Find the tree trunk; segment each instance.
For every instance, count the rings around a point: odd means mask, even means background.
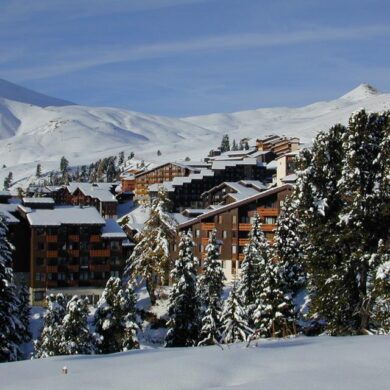
[[[155,287],[154,283],[148,280],[146,282],[146,288],[150,297],[151,303],[151,305],[154,305],[156,302]]]

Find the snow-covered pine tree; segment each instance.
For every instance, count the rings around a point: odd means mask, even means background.
[[[22,342],[22,338],[20,334],[21,323],[18,317],[18,307],[20,303],[18,299],[16,288],[13,282],[13,276],[11,250],[11,246],[7,239],[8,228],[4,217],[0,214],[0,362],[15,361],[21,356],[19,346]]]
[[[262,337],[285,337],[295,333],[295,316],[294,307],[292,303],[290,294],[286,294],[283,290],[284,285],[279,271],[278,264],[269,259],[265,264],[265,268],[260,287],[260,292],[256,304],[256,308],[254,312],[254,322],[256,330],[256,334],[258,334]]]
[[[372,289],[373,285],[370,279],[375,278],[376,270],[381,264],[382,256],[377,256],[378,242],[383,239],[384,245],[390,240],[390,213],[389,209],[390,199],[390,149],[390,112],[379,114],[367,114],[363,109],[351,116],[344,140],[344,157],[339,187],[344,199],[344,205],[340,218],[344,231],[344,241],[348,243],[350,252],[349,257],[345,259],[344,265],[354,276],[354,290],[355,294],[354,305],[356,325],[363,332],[370,328],[370,315],[372,311]]]
[[[52,294],[46,298],[47,304],[47,309],[44,320],[44,325],[38,340],[34,342],[35,353],[34,358],[42,358],[59,355],[60,351],[59,347],[61,335],[61,329],[60,329],[62,321],[65,315],[66,307],[66,301],[62,293],[56,295]]]
[[[19,295],[19,301],[20,303],[18,309],[19,317],[21,328],[20,328],[22,340],[24,343],[30,342],[32,337],[29,327],[30,323],[30,317],[31,307],[29,301],[29,288],[24,284],[18,289]]]
[[[219,343],[220,339],[220,328],[221,326],[220,319],[222,311],[222,299],[221,299],[225,277],[219,258],[220,250],[220,244],[217,239],[215,228],[211,233],[206,249],[206,256],[203,263],[203,273],[199,280],[199,288],[202,305],[204,310],[201,322],[200,340],[199,345],[210,345]]]
[[[228,134],[224,134],[222,138],[220,149],[222,153],[225,152],[230,151],[230,143]]]
[[[246,311],[243,306],[238,291],[236,282],[235,282],[229,295],[227,300],[225,302],[221,318],[222,327],[221,328],[222,333],[221,338],[221,342],[226,344],[235,342],[246,341],[249,336],[253,333],[253,330],[249,327],[247,317]]]
[[[138,329],[135,319],[135,298],[130,286],[123,290],[120,278],[111,277],[108,281],[101,297],[98,303],[94,318],[95,331],[103,338],[99,347],[101,353],[112,353],[139,347],[136,337],[136,333]]]
[[[187,233],[183,232],[180,234],[179,253],[174,268],[171,273],[172,278],[174,282],[169,297],[169,307],[168,312],[170,318],[167,325],[168,329],[166,337],[166,347],[178,347],[193,346],[197,344],[199,336],[200,318],[200,301],[197,286],[197,270],[198,262],[193,253],[193,245],[192,235],[190,231]]]
[[[284,291],[294,294],[305,285],[306,276],[303,267],[303,252],[302,248],[303,244],[304,236],[301,231],[301,223],[298,218],[295,203],[290,196],[285,201],[281,209],[281,213],[277,221],[277,225],[274,237],[274,250],[284,285]]]
[[[152,306],[156,301],[155,289],[167,277],[171,264],[171,260],[169,248],[173,243],[176,236],[176,224],[168,213],[169,207],[169,203],[165,189],[161,187],[156,198],[152,200],[150,207],[150,215],[142,231],[135,236],[137,243],[132,254],[126,263],[125,274],[131,278],[133,282],[136,282],[138,277],[145,281],[147,290],[150,296]]]
[[[97,346],[98,340],[96,336],[90,332],[87,321],[88,315],[88,299],[83,299],[73,295],[73,298],[67,303],[66,312],[60,327],[60,331],[59,354],[62,355],[87,354],[95,354],[98,350]]]

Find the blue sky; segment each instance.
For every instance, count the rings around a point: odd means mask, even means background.
[[[336,98],[363,82],[368,82],[383,91],[390,91],[390,22],[390,2],[386,0],[268,0],[0,0],[0,77],[47,94],[86,105],[115,106],[139,111],[165,115],[180,116],[233,111],[271,106],[298,106],[321,100]]]

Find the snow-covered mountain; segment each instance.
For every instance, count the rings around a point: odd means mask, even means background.
[[[212,148],[217,146],[220,142],[222,134],[228,133],[231,138],[258,137],[271,133],[299,136],[303,142],[310,142],[317,131],[328,128],[335,123],[346,123],[351,113],[361,108],[365,108],[370,111],[379,111],[390,109],[390,94],[381,93],[367,84],[363,84],[338,99],[316,103],[298,108],[287,108],[283,107],[260,109],[227,114],[215,114],[183,118],[173,118],[135,112],[114,108],[89,107],[78,105],[40,94],[1,80],[0,85],[0,145],[1,167],[4,163],[7,167],[0,170],[0,182],[11,170],[16,180],[33,173],[37,162],[41,161],[43,171],[57,168],[61,156],[65,155],[72,164],[88,163],[102,157],[117,153],[122,150],[135,153],[138,158],[158,163],[168,160],[180,159],[189,156],[194,159],[201,158]],[[161,156],[157,156],[158,149],[162,152]]]

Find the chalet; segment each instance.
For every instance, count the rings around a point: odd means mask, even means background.
[[[199,172],[193,173],[185,177],[176,177],[171,181],[162,183],[162,185],[166,190],[171,201],[172,205],[173,211],[180,212],[188,208],[203,208],[203,201],[201,197],[202,194],[225,181],[233,182],[241,180],[254,180],[266,183],[271,182],[272,178],[272,174],[268,169],[267,164],[258,161],[254,158],[245,158],[241,160],[213,161],[210,169],[203,169]],[[149,193],[151,198],[157,196],[159,185],[154,184],[149,187]]]
[[[179,225],[179,229],[186,231],[190,229],[192,232],[195,245],[194,250],[194,254],[202,261],[205,256],[205,250],[208,240],[211,231],[215,228],[217,232],[217,237],[221,242],[221,259],[224,271],[228,280],[232,280],[239,272],[242,261],[244,257],[243,251],[245,246],[248,242],[248,236],[254,216],[257,212],[262,220],[262,228],[267,239],[272,242],[276,225],[276,220],[280,213],[280,208],[286,196],[291,193],[292,186],[288,185],[284,185],[263,191],[217,208],[205,212]]]
[[[135,188],[135,174],[125,173],[120,176],[121,187],[121,191],[125,193],[130,192],[134,192]]]
[[[141,199],[147,197],[149,194],[149,186],[155,184],[160,184],[164,182],[173,180],[176,177],[184,177],[197,170],[188,165],[180,163],[169,162],[155,167],[139,174],[135,175],[135,195],[137,199]]]
[[[300,139],[296,137],[289,138],[284,136],[285,137],[281,137],[276,135],[270,135],[260,139],[256,139],[256,147],[258,151],[269,151],[273,153],[277,156],[281,156],[282,155],[299,149]]]
[[[20,214],[29,227],[28,236],[26,242],[29,249],[28,261],[29,283],[31,291],[31,299],[33,304],[42,304],[47,293],[60,292],[70,296],[74,294],[89,296],[94,303],[99,297],[109,276],[121,276],[125,260],[129,255],[129,242],[126,235],[114,220],[103,218],[94,207],[74,206],[60,206],[46,209],[18,206]]]

